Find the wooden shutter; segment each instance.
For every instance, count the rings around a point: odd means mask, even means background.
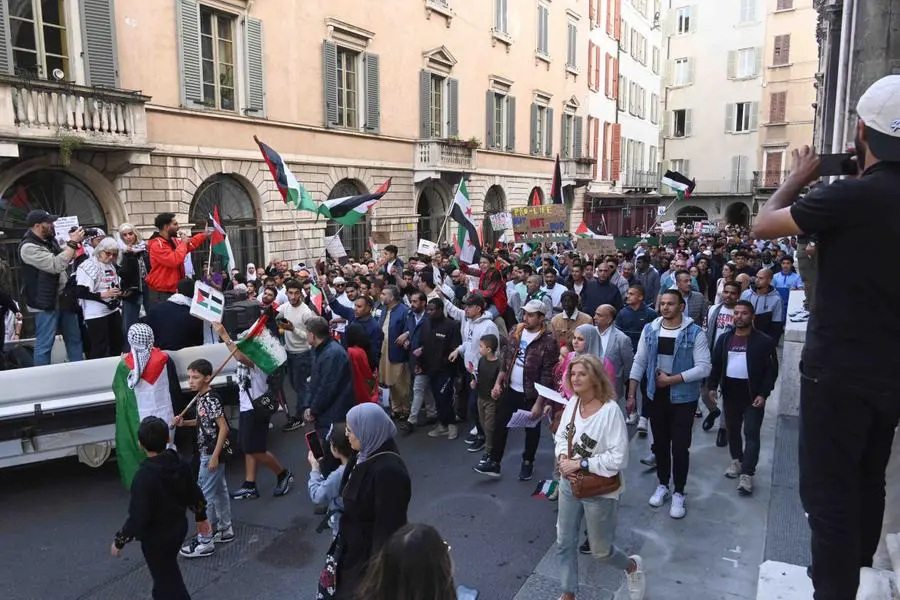
[[[365,127],[366,131],[376,133],[380,133],[380,63],[379,56],[375,54],[365,53],[365,79],[366,85],[365,94],[365,100],[366,104],[365,109],[366,120]]]
[[[589,29],[593,29],[594,25],[595,27],[596,13],[595,0],[589,0],[588,5],[589,3]]]
[[[621,123],[613,123],[611,129],[612,144],[611,151],[611,180],[619,180],[621,169]]]
[[[516,102],[515,97],[507,96],[507,144],[506,149],[511,152],[515,152],[516,130]]]
[[[332,41],[325,40],[323,43],[323,77],[324,105],[325,127],[335,127],[338,123],[338,106],[337,101],[338,95],[337,72],[337,51],[336,46]]]
[[[113,0],[81,0],[81,17],[86,81],[88,85],[117,88],[119,83],[117,60],[117,50]],[[5,19],[1,28],[6,36],[6,22]],[[66,73],[67,79],[74,79],[71,73]]]
[[[614,37],[617,41],[621,39],[622,33],[621,5],[621,0],[609,0],[615,3],[615,14],[614,33]]]
[[[552,156],[553,150],[553,133],[554,111],[552,108],[547,108],[545,112],[545,155],[549,157]]]
[[[735,79],[737,72],[737,51],[732,50],[728,51],[727,60],[727,77],[730,79]]]
[[[419,81],[420,87],[420,131],[419,135],[420,139],[430,139],[434,136],[431,127],[431,73],[424,69],[420,71]],[[485,146],[489,148],[490,138],[487,138]],[[490,126],[490,113],[487,120]],[[490,112],[490,105],[488,111]]]
[[[457,79],[453,78],[447,78],[448,110],[448,135],[452,137],[458,136],[459,90],[459,83]]]
[[[787,65],[790,61],[790,34],[788,34],[775,36],[773,59],[773,65]]]
[[[754,67],[753,76],[755,77],[761,75],[762,71],[764,52],[764,48],[758,47],[754,49]]]
[[[485,142],[485,148],[495,148],[500,147],[495,143],[494,120],[494,92],[489,89],[486,93],[486,119]]]
[[[782,123],[786,122],[786,102],[787,92],[783,91],[770,94],[770,108],[769,123]]]
[[[0,73],[5,74],[13,74],[13,61],[10,40],[8,7],[7,2],[0,1]]]
[[[196,0],[178,0],[177,8],[179,51],[182,83],[181,90],[181,106],[192,106],[197,103],[201,103],[203,98],[202,93],[199,15],[199,8]]]
[[[698,5],[691,5],[689,8],[689,14],[690,18],[689,25],[689,33],[695,33],[697,29],[697,21]]]
[[[695,84],[695,58],[691,57],[687,59],[687,78],[688,84]]]
[[[245,22],[245,49],[247,77],[247,104],[246,111],[250,116],[265,117],[265,83],[262,20],[248,17]]]
[[[573,140],[572,142],[574,158],[581,158],[583,155],[583,130],[582,132],[583,124],[583,117],[579,116],[575,116],[573,120]]]
[[[594,71],[594,43],[591,41],[589,41],[588,50],[588,88],[592,91],[596,91],[596,79]]]
[[[776,10],[788,10],[793,8],[793,0],[777,0],[777,6]]]
[[[604,122],[603,127],[603,143],[602,152],[597,159],[601,161],[602,168],[601,181],[609,181],[610,162],[611,158],[609,155],[609,140],[611,128],[611,124],[607,122]],[[595,148],[596,146],[596,133],[595,131]]]
[[[758,131],[759,109],[759,102],[750,102],[749,129],[751,131]]]
[[[782,48],[783,61],[782,64],[790,64],[790,50],[791,34],[785,34],[783,43]]]
[[[738,192],[740,170],[741,164],[741,156],[731,156],[731,185],[732,183],[731,192]]]
[[[537,127],[539,106],[535,103],[531,103],[530,120],[530,154],[535,155],[539,155],[539,141],[537,133]]]
[[[602,48],[598,45],[594,45],[594,67],[595,91],[599,91],[599,81],[601,77],[601,68],[600,64],[602,52]],[[608,65],[605,66],[608,68]]]
[[[733,133],[735,129],[734,127],[735,123],[736,107],[737,106],[733,103],[726,104],[725,129],[725,133]]]
[[[604,87],[605,96],[608,98],[612,97],[611,73],[612,73],[611,59],[612,59],[611,55],[608,52],[605,56],[605,66],[604,70],[605,78],[605,89]]]
[[[619,60],[615,58],[612,59],[613,70],[612,83],[613,90],[612,99],[619,99]]]
[[[615,18],[614,5],[615,0],[607,0],[606,23],[606,31],[607,35],[612,36],[613,34],[613,27],[615,22]]]
[[[684,121],[685,128],[685,132],[684,130],[685,137],[692,136],[692,109],[685,109],[685,123]]]

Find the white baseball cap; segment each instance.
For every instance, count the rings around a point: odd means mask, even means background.
[[[542,301],[535,299],[528,301],[524,306],[522,310],[526,313],[537,313],[544,314],[545,309]]]
[[[891,162],[900,162],[900,75],[888,75],[878,80],[869,87],[860,98],[857,104],[856,112],[867,128],[867,141],[874,154],[879,160]]]

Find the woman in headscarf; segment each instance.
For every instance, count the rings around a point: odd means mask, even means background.
[[[146,285],[144,280],[150,269],[150,262],[146,244],[135,228],[129,223],[122,223],[118,229],[118,244],[120,251],[118,263],[120,268],[120,272],[122,295],[123,331],[127,333],[132,324],[137,323],[140,317],[140,312],[142,305],[146,314],[149,308],[149,296],[144,293]],[[127,340],[124,349],[129,350]]]
[[[337,585],[334,597],[343,600],[354,599],[368,563],[382,548],[391,535],[407,523],[407,511],[411,494],[411,485],[409,475],[395,443],[396,427],[382,408],[376,403],[364,403],[353,407],[347,414],[347,432],[351,446],[357,452],[347,465],[341,484],[344,507],[338,538],[341,550],[337,560]]]
[[[584,324],[577,327],[574,332],[572,344],[573,350],[566,358],[562,368],[562,379],[560,383],[560,392],[565,398],[569,398],[574,394],[568,384],[567,371],[570,363],[577,355],[588,354],[600,358],[602,352],[600,336],[594,324]],[[611,382],[615,385],[615,370],[610,360],[603,357],[604,366]]]

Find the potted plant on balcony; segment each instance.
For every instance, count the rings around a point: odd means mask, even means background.
[[[80,147],[82,142],[80,138],[74,136],[62,135],[59,141],[60,157],[60,161],[63,166],[69,166],[74,152]]]
[[[574,159],[576,164],[589,165],[593,165],[596,160],[594,157],[588,156],[581,156],[583,157],[578,157]]]
[[[465,143],[466,147],[471,150],[475,150],[481,147],[481,140],[475,136],[470,137]]]

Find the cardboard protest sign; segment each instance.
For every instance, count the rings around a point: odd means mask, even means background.
[[[198,281],[195,284],[195,289],[190,310],[190,314],[211,323],[221,323],[225,304],[224,295],[219,291],[204,283]]]
[[[511,213],[515,238],[515,242],[541,242],[568,241],[569,237],[567,233],[567,212],[565,206],[561,204],[549,204],[551,205],[530,206],[512,209]]]
[[[339,235],[335,235],[333,236],[327,236],[324,238],[325,244],[325,249],[332,258],[338,259],[348,256]]]
[[[580,252],[589,255],[615,255],[617,250],[614,238],[611,236],[604,236],[596,238],[580,238],[576,239],[576,249]]]
[[[385,244],[389,244],[391,236],[389,231],[373,231],[371,234],[372,241],[376,244],[381,245]]]

